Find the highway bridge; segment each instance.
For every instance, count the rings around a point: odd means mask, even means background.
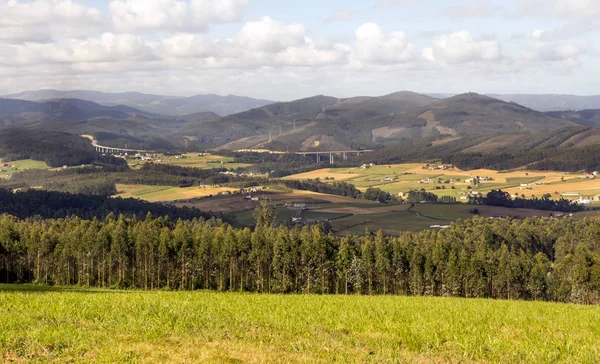
[[[343,160],[347,160],[349,155],[353,155],[356,154],[357,156],[368,152],[372,152],[374,150],[344,150],[340,151],[332,151],[310,152],[297,152],[293,154],[305,156],[315,155],[318,163],[321,161],[322,156],[326,158],[329,157],[329,163],[334,165],[335,160],[335,156],[342,156]]]
[[[109,147],[105,146],[99,145],[96,140],[92,140],[92,145],[98,152],[108,154],[128,154],[132,153],[137,154],[146,154],[155,153],[154,151],[148,150],[142,150],[122,148]]]

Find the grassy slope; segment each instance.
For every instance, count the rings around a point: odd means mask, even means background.
[[[0,360],[131,362],[194,362],[203,361],[226,362],[234,361],[265,362],[397,361],[404,362],[458,361],[529,362],[595,362],[600,355],[600,308],[561,304],[448,298],[339,296],[297,296],[194,292],[136,292],[89,290],[69,290],[0,285]]]
[[[42,161],[36,161],[30,159],[26,160],[22,160],[16,161],[6,162],[10,167],[0,167],[5,172],[0,172],[0,179],[6,179],[10,178],[13,174],[22,170],[31,169],[47,169],[51,168]],[[0,166],[5,163],[5,162],[1,162]]]
[[[221,192],[228,191],[235,191],[238,189],[225,187],[185,187],[185,188],[166,186],[127,185],[121,184],[117,184],[118,197],[127,198],[136,198],[145,200],[151,202],[164,202],[189,199],[210,196],[214,196]]]

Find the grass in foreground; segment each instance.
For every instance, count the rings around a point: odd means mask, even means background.
[[[23,286],[0,285],[0,360],[132,362],[193,362],[202,361],[225,362],[328,362],[333,361],[466,362],[479,361],[514,362],[595,362],[600,355],[600,307],[545,303],[443,298],[342,296],[298,296],[195,292],[156,292],[58,289]]]

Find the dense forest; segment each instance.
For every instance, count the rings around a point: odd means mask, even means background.
[[[104,287],[132,287],[148,289],[200,289],[284,293],[301,293],[392,294],[547,300],[591,304],[600,304],[600,222],[596,220],[560,220],[533,218],[524,220],[476,218],[455,223],[449,229],[405,234],[397,238],[367,232],[364,236],[337,237],[327,233],[318,225],[296,229],[272,226],[273,212],[267,205],[256,211],[257,225],[255,229],[237,229],[213,219],[206,221],[201,219],[172,221],[161,217],[153,218],[150,214],[144,219],[117,217],[111,213],[104,219],[83,220],[77,217],[54,220],[27,219],[21,220],[5,214],[0,219],[0,281]]]
[[[183,208],[157,203],[152,203],[136,199],[110,198],[99,196],[66,193],[38,190],[30,190],[14,193],[9,190],[0,188],[0,214],[5,213],[21,218],[35,217],[48,218],[62,218],[74,216],[84,219],[90,219],[95,218],[102,219],[111,214],[123,215],[127,217],[144,216],[149,213],[159,216],[168,216],[173,219],[186,219],[203,218],[208,219],[215,217],[228,222],[233,222],[227,215],[204,212],[194,208]]]
[[[0,157],[5,161],[28,159],[43,161],[51,167],[75,166],[94,163],[123,165],[127,163],[124,160],[109,156],[102,156],[96,152],[89,140],[79,136],[63,133],[31,130],[9,129],[0,131]]]

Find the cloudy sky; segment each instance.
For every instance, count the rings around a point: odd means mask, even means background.
[[[600,43],[599,0],[233,0],[0,0],[0,94],[45,88],[68,89],[89,89],[111,92],[135,91],[174,95],[189,95],[201,93],[233,94],[277,100],[287,100],[318,94],[336,96],[379,95],[402,90],[425,92],[537,93],[600,94]]]

